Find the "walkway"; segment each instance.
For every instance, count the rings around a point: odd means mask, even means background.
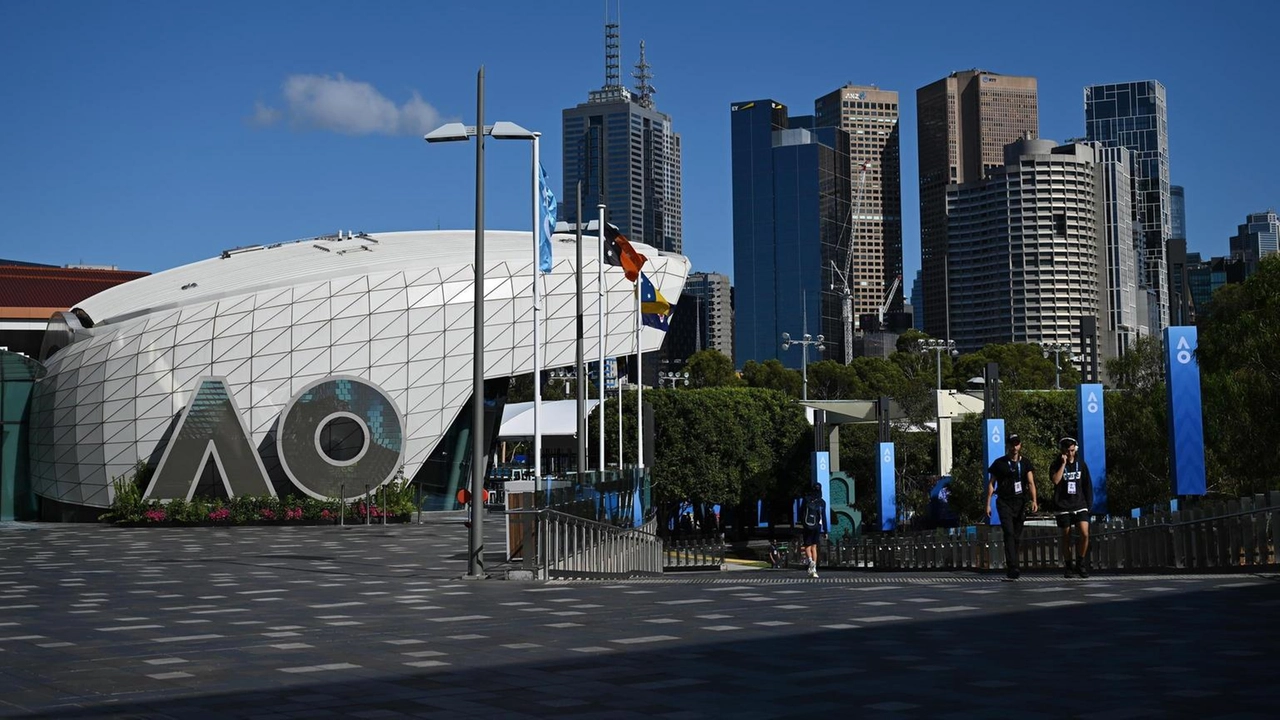
[[[99,718],[543,717],[662,718],[894,716],[939,717],[1275,717],[1280,691],[1271,662],[1280,643],[1280,577],[1255,575],[1099,576],[1079,581],[1032,574],[1013,584],[986,575],[827,573],[814,582],[796,570],[691,574],[628,582],[464,582],[466,529],[457,523],[365,528],[122,529],[65,524],[0,528],[0,717]],[[491,548],[500,545],[500,525],[491,522]]]

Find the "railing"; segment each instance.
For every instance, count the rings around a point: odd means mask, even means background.
[[[530,571],[539,579],[586,577],[631,577],[661,574],[663,567],[663,544],[656,534],[657,522],[654,518],[638,528],[622,528],[547,509],[516,509],[507,512],[512,534],[521,537],[517,553],[525,570]]]
[[[1275,534],[1280,524],[1280,491],[1200,506],[1184,510],[1154,512],[1135,518],[1113,518],[1090,523],[1089,567],[1106,570],[1205,570],[1248,567],[1273,569],[1280,565]],[[833,543],[824,540],[819,547],[819,565],[826,567],[889,569],[1005,569],[1003,534],[998,526],[978,526],[907,533],[869,535]],[[1061,532],[1054,526],[1025,526],[1019,556],[1019,567],[1024,570],[1062,567]],[[787,552],[790,563],[800,563],[800,548],[794,542]]]
[[[712,537],[671,539],[666,541],[664,555],[664,570],[719,570],[724,563],[727,549],[723,534],[718,534]]]

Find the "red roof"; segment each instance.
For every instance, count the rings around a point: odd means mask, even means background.
[[[69,310],[85,299],[107,289],[131,280],[148,275],[148,272],[53,267],[11,264],[0,264],[0,307],[21,308],[54,308]]]

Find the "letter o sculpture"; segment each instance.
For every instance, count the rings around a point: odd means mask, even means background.
[[[350,376],[332,376],[308,385],[295,395],[281,414],[277,443],[280,461],[287,476],[302,492],[314,498],[351,500],[365,495],[366,486],[371,491],[393,478],[402,463],[404,448],[404,421],[397,406],[385,392],[367,380]]]

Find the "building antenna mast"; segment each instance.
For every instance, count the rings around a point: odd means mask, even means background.
[[[618,20],[610,20],[609,15],[608,2],[606,1],[605,46],[605,88],[612,88],[621,86],[620,73],[621,56],[620,47],[620,2],[618,8]]]
[[[652,109],[654,105],[653,96],[658,90],[648,82],[654,77],[646,60],[645,49],[645,42],[641,39],[639,60],[635,66],[635,71],[633,75],[637,82],[636,90],[638,95],[637,102],[641,107]]]

